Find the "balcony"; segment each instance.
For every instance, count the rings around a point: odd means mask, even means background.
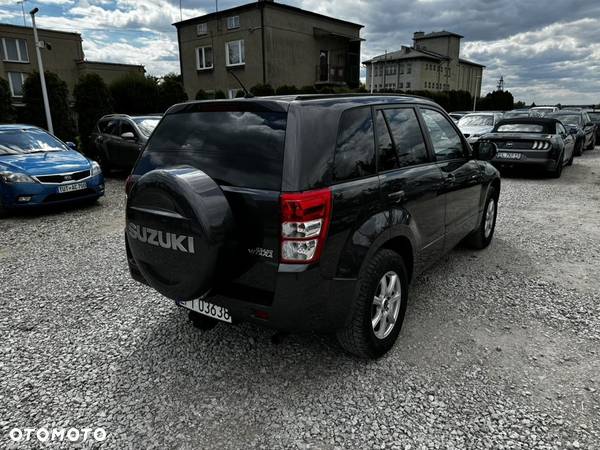
[[[359,72],[359,68],[350,66],[337,66],[326,64],[316,65],[316,78],[315,85],[334,85],[339,86],[352,85]]]

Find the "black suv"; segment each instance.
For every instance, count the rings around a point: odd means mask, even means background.
[[[464,239],[475,248],[485,248],[493,237],[500,186],[499,172],[486,161],[494,156],[495,144],[481,143],[472,149],[447,114],[436,104],[421,98],[402,96],[291,96],[187,103],[173,106],[160,122],[127,181],[126,240],[128,263],[133,277],[194,312],[190,314],[196,325],[205,328],[216,319],[228,322],[250,321],[286,331],[310,330],[336,333],[344,349],[364,357],[379,357],[391,348],[399,333],[407,304],[409,284],[418,274]]]
[[[123,169],[130,170],[134,165],[150,135],[160,120],[161,115],[132,116],[121,114],[115,114],[102,117],[98,122],[94,131],[90,137],[95,147],[95,154],[90,155],[100,164],[104,174],[109,174],[112,169]]]

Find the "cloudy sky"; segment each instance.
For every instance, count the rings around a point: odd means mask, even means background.
[[[411,44],[412,32],[419,30],[429,32],[443,29],[463,34],[462,56],[487,66],[483,83],[484,93],[493,89],[499,77],[504,76],[506,88],[518,98],[530,103],[600,103],[600,0],[318,0],[277,0],[281,2],[363,24],[363,59]],[[171,24],[180,18],[179,0],[25,0],[26,13],[35,6],[40,7],[39,26],[82,33],[86,59],[144,64],[150,74],[159,75],[179,70],[176,34]],[[184,19],[214,11],[215,0],[182,0],[182,15]],[[21,6],[10,0],[0,0],[0,22],[23,24]],[[219,0],[219,10],[251,1]]]

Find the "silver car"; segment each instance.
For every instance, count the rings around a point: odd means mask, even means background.
[[[473,112],[475,113],[470,113],[462,117],[458,122],[458,127],[470,144],[475,143],[483,135],[492,131],[497,122],[502,119],[503,114],[498,112]]]

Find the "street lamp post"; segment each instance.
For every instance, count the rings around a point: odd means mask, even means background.
[[[51,134],[55,134],[54,133],[50,109],[46,85],[40,46],[41,45],[39,40],[35,20],[35,15],[39,10],[37,7],[30,11],[34,36],[34,42],[36,50],[41,86],[45,112],[47,123],[48,130]]]
[[[482,76],[476,76],[475,79],[475,88],[474,97],[473,108],[473,112],[477,111],[476,110],[477,92],[478,92],[477,89],[478,84],[477,80],[480,80],[481,82]],[[481,90],[481,87],[480,88]]]

